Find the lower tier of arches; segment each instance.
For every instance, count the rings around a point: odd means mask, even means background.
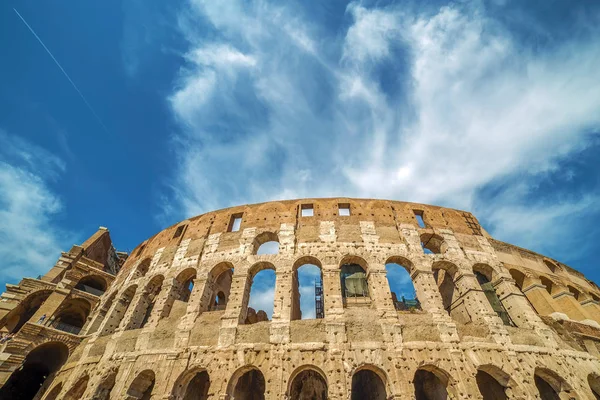
[[[589,354],[565,350],[555,350],[523,345],[508,347],[475,343],[447,344],[420,342],[394,349],[380,343],[364,342],[332,347],[322,343],[295,345],[250,344],[229,348],[195,347],[174,351],[147,350],[107,355],[100,360],[97,356],[85,358],[67,364],[31,399],[42,400],[68,399],[95,400],[123,399],[220,400],[260,400],[264,399],[311,400],[413,399],[422,400],[467,399],[501,400],[506,399],[597,399],[600,394],[600,360]]]

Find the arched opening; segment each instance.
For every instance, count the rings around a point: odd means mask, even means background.
[[[553,286],[553,282],[549,279],[543,276],[541,276],[540,279],[541,283],[545,286],[546,291],[550,294],[552,294]]]
[[[492,279],[492,269],[490,266],[483,264],[476,264],[473,269],[475,276],[488,301],[492,308],[503,322],[504,325],[509,326],[515,326],[504,306],[500,300],[491,281]]]
[[[73,334],[79,334],[86,322],[91,310],[91,304],[86,299],[76,298],[72,298],[63,302],[52,317],[49,319],[48,325],[56,329]]]
[[[445,253],[448,247],[443,238],[437,234],[425,233],[420,236],[422,248],[425,254],[441,254]]]
[[[414,376],[413,382],[416,400],[444,400],[448,398],[448,392],[447,388],[448,384],[448,379],[447,375],[436,368],[432,367],[425,367],[417,370]]]
[[[408,260],[402,257],[391,257],[386,263],[387,278],[392,298],[392,301],[396,309],[400,311],[409,311],[420,310],[421,306],[416,294],[414,286],[410,275],[410,271],[412,267],[412,263]]]
[[[554,262],[547,260],[545,260],[543,261],[546,266],[552,273],[557,273],[559,270],[560,272],[560,267],[556,264]]]
[[[99,276],[91,275],[84,277],[79,281],[75,287],[76,289],[98,296],[100,296],[105,293],[107,287],[107,283],[105,279]]]
[[[600,376],[596,374],[589,374],[587,378],[590,388],[596,400],[600,400]]]
[[[444,308],[452,318],[461,323],[467,323],[471,321],[470,315],[466,312],[464,304],[458,301],[460,297],[460,294],[454,283],[454,277],[457,271],[457,267],[453,264],[446,262],[435,262],[432,267],[433,275],[438,287],[442,300]]]
[[[575,297],[575,299],[579,301],[581,296],[581,292],[572,286],[568,285],[567,287],[569,292]]]
[[[116,378],[118,371],[117,369],[112,369],[103,377],[100,383],[94,392],[92,398],[95,400],[109,400],[111,396],[111,392],[114,387],[116,382]]]
[[[2,330],[11,333],[17,333],[25,323],[29,321],[45,301],[50,295],[53,292],[49,290],[44,290],[33,293],[29,295],[3,319],[2,324],[3,328]]]
[[[168,296],[158,317],[160,319],[169,317],[173,308],[180,310],[180,312],[185,312],[186,306],[190,298],[196,276],[196,270],[193,268],[188,268],[178,274],[173,283],[172,292]]]
[[[273,312],[276,279],[275,268],[272,264],[266,263],[259,263],[252,267],[249,272],[250,286],[248,305],[246,312],[246,316],[244,320],[244,324],[251,324],[270,320]]]
[[[295,375],[292,380],[288,391],[290,400],[328,400],[327,392],[328,394],[327,383],[323,375],[315,369],[310,368],[302,370]]]
[[[387,400],[387,394],[385,382],[379,374],[369,369],[361,369],[353,374],[351,385],[351,400],[362,400],[366,399],[373,400]]]
[[[561,391],[567,389],[564,380],[555,373],[554,372],[544,368],[536,368],[534,375],[534,382],[537,389],[542,400],[559,400]]]
[[[21,367],[14,371],[2,388],[0,388],[0,399],[23,400],[32,400],[48,377],[60,369],[67,359],[69,354],[69,350],[65,344],[58,342],[48,342],[37,347],[30,352],[26,357]]]
[[[105,301],[102,303],[90,325],[88,326],[86,334],[92,334],[96,332],[104,320],[112,305],[117,294],[115,290],[111,295],[107,297]]]
[[[126,322],[125,330],[136,329],[143,328],[149,321],[157,299],[162,289],[164,278],[162,275],[157,275],[151,279],[146,286],[139,299],[138,303],[134,305],[135,307],[134,311],[131,315],[130,321]]]
[[[231,264],[227,263],[220,263],[212,269],[212,270],[209,274],[209,280],[206,287],[209,293],[211,301],[207,311],[214,311],[225,310],[228,301],[231,288],[232,279],[234,270]]]
[[[137,285],[132,285],[125,290],[119,297],[118,301],[113,307],[110,315],[108,319],[105,323],[104,327],[101,333],[103,335],[112,334],[119,326],[126,312],[129,307],[137,289]]]
[[[275,255],[279,253],[279,239],[277,234],[272,232],[263,232],[255,237],[253,244],[253,254],[260,255]]]
[[[187,371],[183,373],[175,387],[173,394],[175,398],[185,400],[204,400],[208,399],[208,393],[210,386],[210,381],[208,373],[204,370],[196,369],[192,371]]]
[[[478,370],[476,376],[476,381],[480,392],[484,400],[505,400],[508,398],[506,394],[506,388],[491,375],[483,370]]]
[[[249,367],[237,372],[234,376],[240,373],[243,373],[236,379],[232,378],[232,383],[234,384],[233,389],[228,390],[228,394],[235,400],[265,400],[265,392],[266,386],[264,377],[261,371],[253,367]]]
[[[525,279],[525,274],[520,271],[514,269],[510,269],[509,272],[511,276],[515,281],[516,286],[517,286],[522,292]]]
[[[64,400],[80,400],[83,395],[86,389],[89,381],[89,376],[85,375],[78,380],[66,394],[64,397]]]
[[[304,257],[295,262],[293,269],[291,319],[296,320],[305,319],[324,318],[323,291],[321,263],[314,257]]]
[[[149,270],[150,265],[151,261],[149,258],[145,259],[139,263],[132,277],[132,279],[137,279],[145,276]]]
[[[62,389],[62,382],[53,387],[44,398],[44,400],[56,400],[60,399],[58,397]]]
[[[367,272],[367,263],[362,259],[358,257],[344,257],[340,266],[340,282],[342,293],[342,298],[345,306],[365,304],[370,302]]]
[[[134,399],[145,400],[150,400],[151,398],[155,383],[155,373],[151,370],[144,370],[138,374],[129,387],[127,391],[127,395]]]

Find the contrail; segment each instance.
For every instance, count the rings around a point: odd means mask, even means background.
[[[51,52],[46,46],[41,39],[32,28],[14,7],[13,10],[26,26],[29,30],[35,37],[65,76],[77,92],[88,108],[98,121],[105,131],[106,133],[110,134],[107,128],[99,116],[92,107],[80,90],[61,65]]]

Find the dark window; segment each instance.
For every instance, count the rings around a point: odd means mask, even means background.
[[[187,225],[182,225],[177,228],[173,237],[173,238],[177,238],[181,236],[186,226]]]

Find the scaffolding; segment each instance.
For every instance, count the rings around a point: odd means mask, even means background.
[[[320,279],[316,279],[318,280],[315,280],[315,309],[316,313],[315,314],[317,319],[321,319],[324,318],[323,295],[323,288],[322,283]]]

